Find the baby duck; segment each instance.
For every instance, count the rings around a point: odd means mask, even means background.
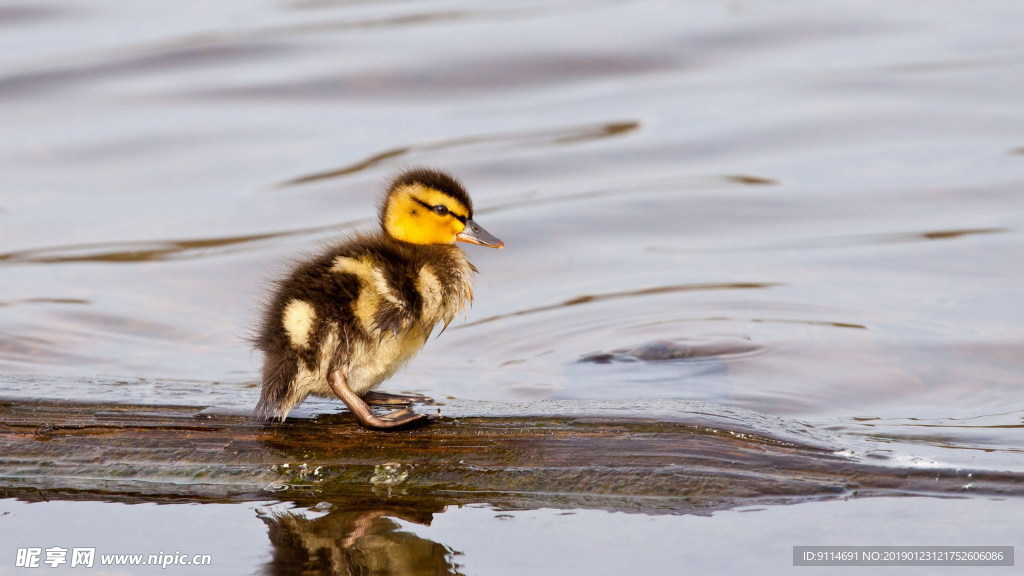
[[[382,232],[355,235],[310,260],[299,263],[278,286],[265,311],[255,344],[265,355],[261,397],[253,413],[254,420],[283,419],[309,395],[340,398],[363,426],[383,430],[427,421],[428,416],[415,413],[408,407],[377,417],[366,402],[385,404],[411,404],[412,397],[371,392],[417,354],[437,324],[448,325],[473,299],[471,276],[476,270],[455,242],[460,241],[501,249],[505,244],[474,222],[471,199],[458,181],[443,172],[421,168],[405,171],[392,180],[378,212]]]

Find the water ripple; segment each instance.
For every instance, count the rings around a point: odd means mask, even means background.
[[[34,25],[46,20],[54,20],[62,16],[73,12],[73,10],[63,6],[59,7],[54,5],[44,5],[40,3],[33,2],[29,4],[17,4],[0,6],[0,27],[4,27],[27,24]]]
[[[484,144],[495,145],[502,145],[510,149],[523,149],[536,150],[538,146],[557,145],[589,141],[622,135],[639,129],[640,123],[636,121],[614,121],[604,123],[538,130],[463,137],[398,147],[374,154],[362,160],[331,170],[300,176],[281,183],[277,187],[287,187],[344,176],[378,166],[388,161],[440,150],[447,150]]]
[[[26,304],[91,304],[92,300],[72,298],[25,298],[9,301],[0,301],[0,307],[3,307]]]
[[[37,96],[40,92],[57,90],[68,86],[121,76],[127,73],[140,73],[151,74],[157,71],[219,64],[236,63],[248,60],[264,60],[275,55],[280,56],[286,47],[278,44],[263,42],[254,42],[246,44],[213,44],[197,46],[180,46],[145,49],[99,55],[95,60],[76,64],[67,64],[47,69],[36,69],[0,77],[0,97],[16,98],[30,96]]]
[[[677,285],[659,286],[632,290],[593,294],[579,296],[556,304],[518,310],[507,314],[495,315],[471,322],[452,328],[452,330],[461,329],[513,317],[535,314],[578,305],[603,301],[669,293],[681,292],[727,290],[763,289],[780,286],[780,283],[735,282],[728,283],[683,284]]]
[[[288,237],[309,236],[349,228],[363,220],[344,223],[256,234],[209,238],[157,241],[131,241],[83,244],[36,248],[0,253],[0,264],[47,264],[93,262],[114,263],[130,263],[178,260],[237,252],[244,246]]]
[[[755,246],[726,246],[711,248],[702,248],[650,247],[649,252],[660,253],[729,252],[742,251],[809,250],[814,250],[875,245],[901,244],[926,241],[955,239],[968,236],[998,234],[1012,232],[1010,228],[996,227],[983,228],[949,229],[915,232],[904,232],[873,234],[861,234],[838,236],[822,236],[771,242],[760,242]]]

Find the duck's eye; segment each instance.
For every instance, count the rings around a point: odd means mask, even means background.
[[[436,214],[440,216],[445,216],[450,213],[449,209],[443,205],[436,205],[431,207],[432,211]]]

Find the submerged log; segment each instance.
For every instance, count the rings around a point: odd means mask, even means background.
[[[19,399],[0,402],[0,496],[28,499],[110,499],[128,501],[278,501],[317,502],[332,499],[387,502],[390,507],[430,502],[430,508],[475,503],[511,508],[589,508],[656,513],[700,513],[752,503],[790,502],[871,494],[983,494],[1024,495],[1024,479],[1015,474],[944,469],[909,469],[878,465],[846,456],[819,439],[791,434],[759,434],[746,428],[717,426],[696,417],[691,423],[631,418],[613,415],[513,415],[456,404],[445,407],[446,416],[425,427],[389,433],[361,429],[347,413],[317,416],[264,425],[248,421],[243,414],[200,407],[70,403]]]

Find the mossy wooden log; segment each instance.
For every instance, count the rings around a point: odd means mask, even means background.
[[[29,499],[96,498],[131,501],[387,500],[394,505],[427,499],[437,505],[487,503],[501,507],[593,508],[654,513],[699,513],[753,503],[788,502],[869,494],[981,494],[1024,495],[1024,478],[1015,474],[942,469],[895,468],[846,457],[820,442],[805,443],[714,426],[607,416],[521,416],[505,415],[444,417],[425,427],[394,432],[369,431],[360,427],[345,413],[265,425],[249,422],[243,415],[218,413],[201,407],[66,403],[21,400],[0,401],[0,496]]]

